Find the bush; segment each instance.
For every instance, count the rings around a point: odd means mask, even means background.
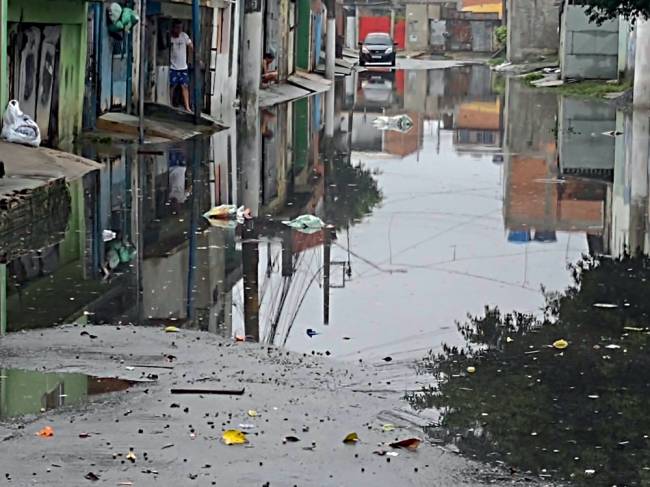
[[[496,39],[498,43],[501,47],[505,46],[507,42],[507,27],[505,26],[500,26],[495,29],[495,33]]]

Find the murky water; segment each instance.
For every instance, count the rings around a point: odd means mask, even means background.
[[[0,369],[0,421],[13,417],[31,414],[37,414],[66,406],[73,406],[87,402],[92,396],[125,390],[130,387],[133,383],[129,381],[115,378],[101,378],[79,373],[49,373],[16,369]]]
[[[606,272],[590,266],[583,276],[599,276],[588,300],[569,267],[590,256],[621,257],[628,250],[648,250],[648,114],[625,113],[600,102],[562,97],[498,77],[480,65],[444,69],[376,70],[356,74],[337,83],[333,115],[328,117],[328,94],[262,110],[253,131],[229,129],[207,137],[138,154],[127,146],[94,147],[86,154],[105,161],[105,168],[71,184],[71,214],[39,249],[17,251],[8,266],[8,323],[11,330],[71,322],[173,324],[234,336],[247,336],[302,352],[318,351],[343,360],[394,358],[411,361],[430,354],[416,382],[431,384],[425,393],[408,396],[413,407],[433,415],[431,435],[481,459],[508,463],[515,468],[586,483],[605,470],[616,472],[604,480],[622,485],[642,485],[647,481],[642,413],[648,386],[637,374],[642,369],[648,314],[638,312],[646,283],[635,270],[648,263],[607,261]],[[255,217],[244,225],[211,226],[201,215],[218,204],[245,205]],[[304,214],[316,214],[333,227],[309,234],[290,229],[283,222]],[[629,274],[619,287],[607,288],[608,273]],[[564,352],[547,346],[561,337],[570,343]],[[116,239],[103,242],[103,230],[116,232]],[[549,293],[566,291],[564,300],[554,301]],[[618,475],[626,464],[635,475]],[[513,324],[505,313],[520,312]],[[598,301],[618,308],[597,308]]]

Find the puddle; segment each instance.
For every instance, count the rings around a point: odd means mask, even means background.
[[[80,373],[49,373],[16,369],[0,369],[0,421],[19,416],[36,414],[67,406],[79,405],[87,402],[94,396],[107,393],[123,391],[132,386],[135,382],[114,378],[103,378],[90,376]]]
[[[650,421],[646,412],[650,388],[650,359],[647,352],[650,345],[649,258],[624,258],[620,260],[586,260],[579,265],[579,276],[568,291],[547,297],[548,310],[546,319],[536,319],[529,315],[511,314],[495,309],[465,321],[457,327],[466,340],[463,346],[431,354],[418,371],[433,384],[427,391],[409,395],[407,399],[416,410],[436,410],[439,420],[427,430],[435,441],[453,444],[465,454],[482,461],[506,463],[522,473],[529,472],[553,480],[569,480],[578,485],[647,485],[650,468]],[[565,349],[559,349],[551,345],[561,338],[569,343]]]

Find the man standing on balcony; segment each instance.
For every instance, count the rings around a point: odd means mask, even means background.
[[[182,29],[182,24],[180,20],[175,20],[172,25],[170,52],[170,72],[169,76],[171,105],[173,105],[174,97],[177,86],[181,89],[183,103],[186,111],[191,112],[189,100],[189,74],[187,60],[189,54],[190,60],[193,53],[193,45],[191,39]]]

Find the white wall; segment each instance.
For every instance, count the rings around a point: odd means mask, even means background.
[[[211,67],[216,67],[213,77],[211,89],[212,93],[210,112],[212,117],[228,126],[233,126],[235,122],[232,109],[237,95],[238,56],[239,50],[240,2],[229,4],[229,14],[224,16],[226,21],[223,27],[223,40],[228,46],[227,52],[217,53],[216,49],[219,37],[218,26],[219,17],[217,8],[215,10],[212,40],[212,52]],[[230,33],[230,26],[234,27],[234,33]],[[234,16],[235,21],[231,23],[230,16]],[[232,45],[229,44],[232,38]],[[230,55],[228,50],[232,51]],[[228,66],[230,61],[232,65]]]

